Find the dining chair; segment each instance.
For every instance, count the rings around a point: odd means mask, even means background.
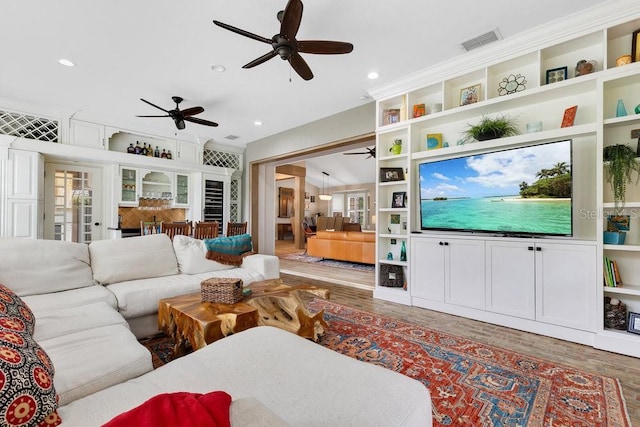
[[[172,240],[175,235],[182,235],[191,236],[191,232],[192,226],[191,222],[180,222],[178,223],[162,223],[161,232],[168,235]]]
[[[196,222],[194,228],[194,233],[193,237],[196,239],[206,239],[218,237],[219,231],[219,221],[209,221],[207,222],[203,221],[201,222]]]
[[[245,234],[247,231],[247,222],[241,223],[236,223],[228,222],[227,226],[226,235],[227,236],[231,236]]]

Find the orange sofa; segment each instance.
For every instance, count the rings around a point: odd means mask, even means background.
[[[307,254],[311,256],[346,261],[368,264],[375,264],[375,233],[371,232],[337,231],[318,231],[316,235],[312,236],[307,239]]]

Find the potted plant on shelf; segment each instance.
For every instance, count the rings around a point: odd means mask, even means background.
[[[520,134],[514,119],[504,115],[499,115],[495,117],[485,115],[481,118],[480,122],[474,125],[469,124],[465,132],[464,142],[470,142],[473,140],[481,141],[505,137],[508,137]]]
[[[622,144],[618,144],[605,147],[603,152],[604,166],[607,180],[611,185],[614,201],[614,207],[617,214],[624,206],[626,189],[627,185],[632,183],[637,184],[640,178],[640,164],[636,156],[636,152],[631,149],[628,145]]]
[[[402,149],[402,139],[394,139],[394,140],[390,149],[388,151],[393,153],[391,154],[398,155],[401,153]]]

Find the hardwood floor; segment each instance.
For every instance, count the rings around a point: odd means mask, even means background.
[[[578,369],[611,377],[618,378],[621,383],[632,425],[640,426],[640,359],[599,350],[586,346],[451,315],[379,300],[372,297],[374,278],[373,272],[363,276],[352,270],[336,268],[312,268],[311,264],[285,260],[281,260],[281,276],[286,284],[314,284],[330,288],[332,301],[342,304],[424,326],[432,329],[465,337],[513,351],[538,357]],[[291,241],[276,241],[276,255],[296,251]]]

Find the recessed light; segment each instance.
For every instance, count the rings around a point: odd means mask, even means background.
[[[257,126],[262,126],[263,124],[263,122],[258,120],[256,120],[255,122],[254,120],[254,125]]]
[[[218,72],[224,72],[226,69],[223,65],[219,64],[215,64],[211,66],[211,68],[212,70]]]
[[[370,79],[373,80],[378,78],[379,76],[380,75],[376,72],[371,72],[366,76]]]
[[[72,61],[68,59],[63,58],[58,60],[58,62],[62,65],[69,67],[72,67],[76,65],[72,62]]]

